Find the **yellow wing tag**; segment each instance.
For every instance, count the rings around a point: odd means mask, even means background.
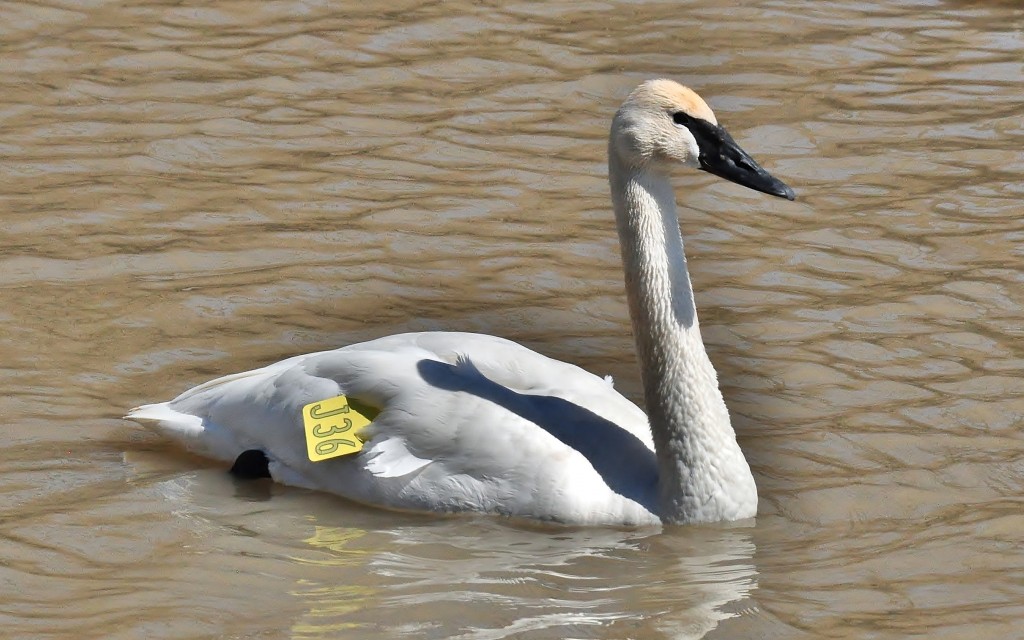
[[[371,408],[353,407],[346,396],[339,396],[305,405],[302,410],[308,458],[314,462],[358,452],[363,448],[363,442],[359,435],[359,431],[369,425],[376,413]]]

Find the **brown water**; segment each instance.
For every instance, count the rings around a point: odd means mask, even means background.
[[[1024,638],[1024,327],[1024,117],[1024,10],[1018,2],[552,2],[543,4],[347,2],[0,2],[0,413],[3,435],[0,469],[0,629],[10,638],[905,638]],[[296,354],[407,330],[456,329],[498,334],[614,377],[636,399],[638,383],[605,180],[605,137],[610,116],[632,85],[653,76],[672,76],[700,90],[743,146],[799,191],[796,204],[771,199],[703,175],[681,175],[676,184],[706,341],[759,486],[762,506],[755,524],[646,531],[536,529],[489,518],[416,517],[373,511],[322,494],[230,479],[221,468],[183,455],[117,417],[139,402],[166,399],[203,380]]]

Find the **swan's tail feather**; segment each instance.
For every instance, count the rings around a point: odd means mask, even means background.
[[[204,422],[201,417],[173,410],[168,403],[158,403],[139,406],[133,409],[124,418],[141,424],[145,427],[180,444],[190,451],[205,456],[229,462],[233,462],[243,450],[226,431]]]
[[[139,406],[134,408],[124,417],[137,422],[162,434],[177,440],[199,437],[203,429],[202,419],[197,416],[181,413],[170,408],[167,402]]]

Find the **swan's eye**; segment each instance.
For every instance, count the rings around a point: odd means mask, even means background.
[[[684,112],[680,111],[672,113],[673,122],[678,125],[684,126],[688,126],[692,121],[691,117]]]

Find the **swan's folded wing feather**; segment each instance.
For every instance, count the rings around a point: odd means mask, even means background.
[[[431,460],[417,457],[409,452],[404,438],[392,436],[377,439],[364,455],[366,469],[375,476],[383,478],[403,477],[420,470],[432,462]]]
[[[614,390],[609,378],[595,375],[575,365],[545,356],[512,341],[484,334],[445,332],[428,332],[417,334],[410,334],[418,345],[435,354],[438,359],[454,364],[461,358],[465,358],[487,379],[523,394],[560,397],[592,412],[624,428],[649,446],[653,444],[646,415],[638,406]]]

